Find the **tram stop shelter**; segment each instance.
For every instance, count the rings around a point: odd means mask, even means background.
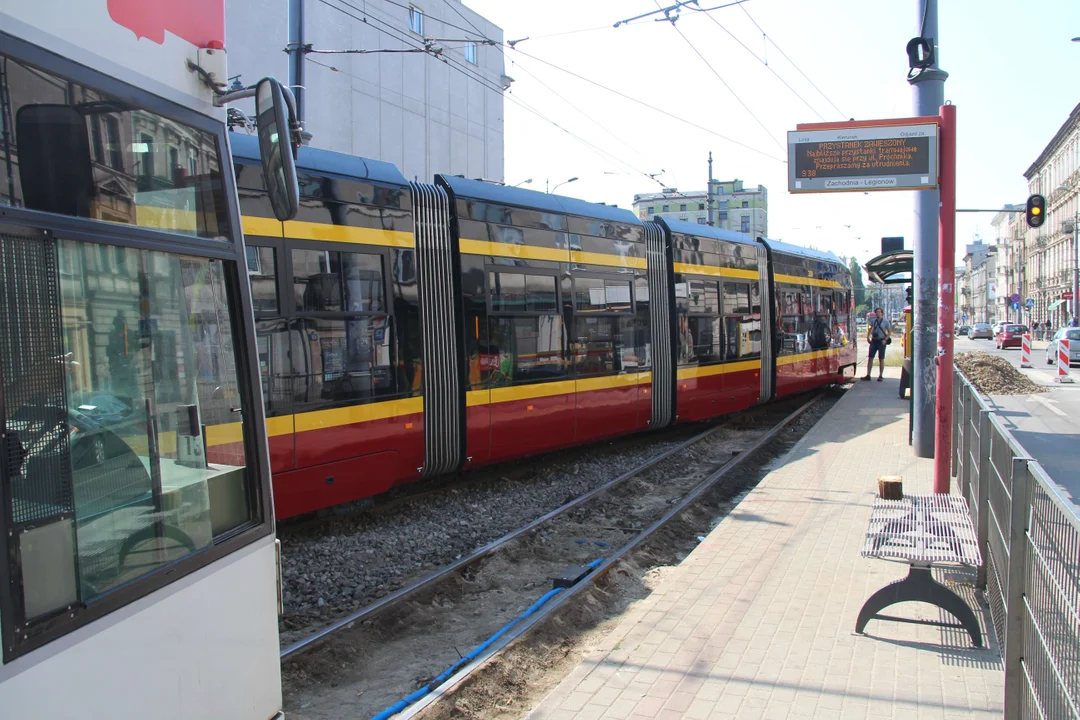
[[[871,282],[883,284],[908,284],[912,283],[913,263],[913,250],[907,249],[902,249],[880,255],[867,262],[864,266]]]
[[[911,284],[913,280],[913,249],[900,249],[877,256],[864,265],[870,282],[877,284]],[[909,306],[905,311],[904,352],[899,389],[899,398],[904,399],[907,391],[911,386],[911,380],[913,373],[913,332],[912,311]],[[909,417],[909,442],[912,417],[913,412]],[[911,401],[913,404],[913,392]]]

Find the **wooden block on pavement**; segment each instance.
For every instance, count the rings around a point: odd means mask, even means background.
[[[878,479],[878,487],[879,497],[888,500],[903,500],[902,480],[902,476],[880,476]]]

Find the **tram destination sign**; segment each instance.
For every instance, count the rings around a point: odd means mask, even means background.
[[[880,190],[914,190],[935,189],[938,184],[938,126],[934,123],[903,125],[874,125],[868,124],[826,129],[797,130],[788,133],[789,191],[794,193],[807,192],[842,192]]]

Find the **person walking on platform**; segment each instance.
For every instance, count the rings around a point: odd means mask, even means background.
[[[868,323],[867,332],[867,338],[869,345],[869,354],[866,374],[863,378],[864,381],[870,381],[875,353],[879,358],[879,371],[878,382],[883,381],[883,374],[885,363],[886,346],[891,343],[891,326],[889,322],[884,316],[883,308],[877,307],[873,319]]]

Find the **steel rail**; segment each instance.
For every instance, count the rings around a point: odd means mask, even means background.
[[[519,538],[594,497],[613,488],[638,475],[675,454],[704,440],[723,429],[742,416],[755,414],[763,409],[759,406],[723,419],[715,425],[676,446],[656,455],[630,470],[534,520],[520,528],[492,541],[454,562],[342,618],[302,639],[290,644],[280,651],[280,661],[286,661],[318,646],[337,631],[355,624],[444,579],[461,569],[491,554],[507,543]]]
[[[616,563],[643,543],[675,517],[683,512],[703,494],[731,472],[740,467],[779,433],[817,403],[827,393],[824,389],[782,420],[737,457],[717,470],[696,486],[665,514],[608,557],[580,582],[554,598],[535,614],[510,631],[472,662],[464,667],[425,697],[396,716],[399,720],[410,718],[446,696],[458,685],[516,641],[524,636],[534,627],[545,620],[579,593],[590,587],[606,574]]]

